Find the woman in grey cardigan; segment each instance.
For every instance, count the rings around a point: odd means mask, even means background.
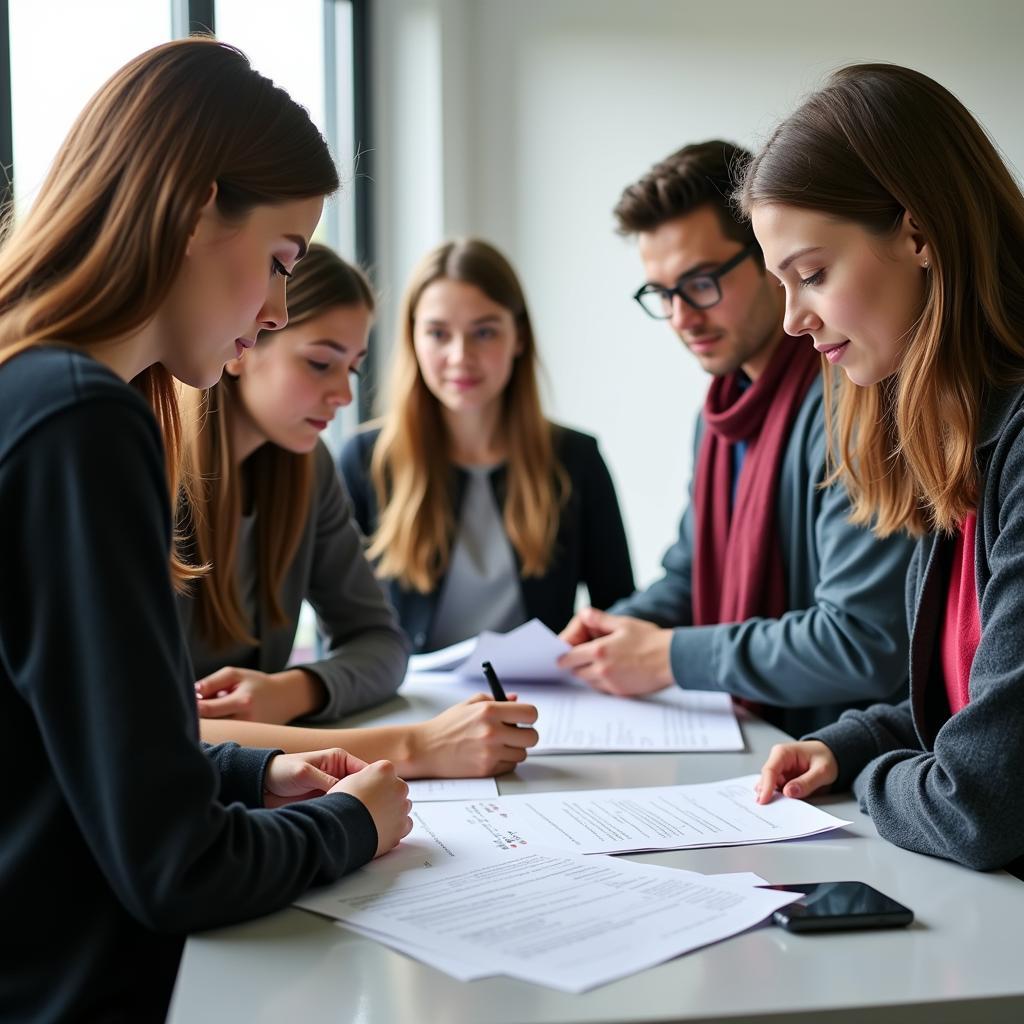
[[[835,463],[854,500],[854,517],[883,536],[901,529],[921,538],[907,580],[911,697],[903,704],[845,713],[836,723],[800,741],[775,747],[763,769],[757,795],[765,803],[779,787],[786,796],[803,797],[828,786],[852,787],[881,834],[901,847],[954,860],[976,869],[1019,868],[1024,851],[1024,801],[1019,783],[1024,768],[1024,390],[1024,201],[1020,189],[980,125],[953,95],[922,74],[892,65],[859,65],[840,71],[779,128],[748,170],[741,197],[771,269],[787,292],[786,330],[803,336],[844,372],[833,413]]]
[[[365,277],[325,247],[313,244],[289,283],[289,328],[227,365],[224,378],[195,406],[186,445],[191,492],[178,526],[191,563],[210,567],[178,601],[197,676],[196,692],[205,740],[234,740],[291,750],[312,739],[319,745],[341,745],[354,754],[395,760],[407,775],[487,774],[508,769],[524,757],[534,731],[514,727],[533,720],[533,708],[476,700],[457,706],[433,722],[399,729],[339,730],[313,733],[271,727],[291,720],[328,721],[389,698],[402,682],[407,662],[407,642],[364,554],[349,502],[319,435],[340,407],[352,400],[348,375],[357,372],[365,355],[374,299]],[[312,604],[328,646],[326,657],[300,665],[288,666],[302,600]]]

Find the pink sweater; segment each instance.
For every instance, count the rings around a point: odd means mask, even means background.
[[[972,513],[966,517],[955,545],[940,641],[943,676],[951,713],[955,713],[968,704],[970,699],[969,686],[970,674],[981,631],[974,562],[975,546],[976,516]]]

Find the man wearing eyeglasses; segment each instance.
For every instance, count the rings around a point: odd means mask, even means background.
[[[574,617],[561,635],[574,647],[560,662],[599,691],[636,696],[675,685],[688,689],[724,691],[755,705],[764,716],[797,737],[835,719],[845,709],[904,697],[908,638],[902,592],[912,544],[903,537],[880,539],[848,522],[850,504],[844,486],[826,480],[824,406],[820,358],[806,339],[791,338],[783,332],[784,294],[766,268],[749,224],[736,219],[730,199],[735,183],[732,171],[750,154],[726,142],[712,141],[679,149],[624,192],[615,210],[621,235],[635,236],[646,280],[632,297],[646,315],[665,321],[713,379],[697,427],[690,501],[681,519],[678,538],[665,555],[663,578],[605,612],[589,608]]]

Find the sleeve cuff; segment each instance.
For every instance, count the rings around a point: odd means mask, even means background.
[[[283,751],[272,749],[243,747],[232,741],[215,745],[204,745],[205,752],[218,772],[220,784],[218,798],[224,806],[238,802],[250,808],[262,808],[264,804],[264,780],[267,767],[271,759]]]
[[[723,687],[718,683],[718,668],[716,651],[714,642],[716,633],[721,627],[713,626],[690,626],[674,628],[670,648],[670,664],[675,683],[682,688],[690,690],[722,691]]]
[[[318,798],[320,802],[329,802],[339,821],[349,845],[349,854],[348,863],[344,869],[346,873],[366,864],[375,856],[378,843],[378,834],[373,819],[366,807],[358,798],[346,793],[330,793]]]
[[[843,714],[838,721],[800,739],[805,740],[818,740],[830,748],[836,758],[838,766],[838,776],[833,786],[836,790],[849,790],[857,776],[879,753],[873,734],[860,719],[861,712],[849,711]]]
[[[344,712],[339,707],[339,701],[329,679],[331,664],[331,659],[323,659],[315,662],[288,665],[288,670],[301,669],[319,681],[323,688],[324,698],[322,706],[315,711],[301,716],[300,721],[306,723],[329,723],[341,718]]]

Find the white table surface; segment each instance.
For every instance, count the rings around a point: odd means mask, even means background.
[[[753,871],[777,883],[851,879],[865,881],[913,909],[917,920],[910,928],[801,936],[767,925],[579,996],[503,977],[464,984],[311,913],[291,908],[251,923],[196,935],[188,939],[169,1018],[175,1024],[202,1022],[400,1024],[484,1022],[546,1024],[614,1022],[726,1022],[809,1021],[925,1024],[1024,1022],[1024,965],[1019,949],[1024,921],[1024,883],[1005,873],[979,874],[953,864],[900,850],[883,841],[853,801],[846,795],[823,798],[819,803],[854,825],[821,837],[775,844],[637,855],[638,860],[707,872]],[[655,785],[710,781],[757,772],[770,745],[785,737],[770,726],[741,712],[746,753],[561,755],[532,758],[498,783],[501,793]],[[438,710],[411,692],[348,724],[410,720]]]

